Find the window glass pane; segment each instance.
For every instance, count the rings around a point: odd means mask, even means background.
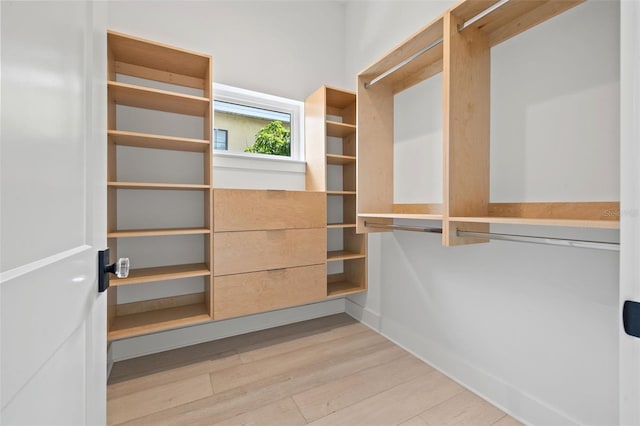
[[[227,150],[228,148],[228,131],[224,129],[214,129],[214,149],[219,150]]]
[[[291,152],[291,114],[227,102],[219,101],[214,101],[215,149],[225,149],[229,151],[289,156]]]

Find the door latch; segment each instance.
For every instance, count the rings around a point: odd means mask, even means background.
[[[640,338],[640,303],[632,301],[626,300],[623,306],[623,324],[625,332],[629,335]]]
[[[110,250],[108,248],[99,252],[98,267],[98,292],[104,292],[109,288],[110,278],[110,274],[114,274],[118,278],[124,278],[128,277],[130,263],[129,258],[119,258],[115,263],[109,264],[110,258]]]

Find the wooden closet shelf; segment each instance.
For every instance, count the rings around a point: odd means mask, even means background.
[[[108,82],[109,101],[117,104],[135,107],[169,112],[204,117],[210,109],[210,100],[207,98],[182,94],[168,91],[155,89],[112,81]]]
[[[326,105],[334,109],[344,109],[356,103],[356,96],[355,92],[352,92],[341,89],[331,88],[333,87],[326,86]]]
[[[327,224],[327,228],[355,228],[357,224],[353,223],[330,223],[332,224]]]
[[[196,152],[207,152],[211,143],[207,140],[167,136],[117,130],[109,130],[108,135],[110,140],[117,145],[156,149]]]
[[[501,224],[526,225],[551,226],[558,227],[574,227],[589,228],[612,229],[619,229],[620,225],[619,220],[600,220],[578,219],[537,218],[509,217],[450,217],[449,220],[455,222]]]
[[[144,40],[128,35],[121,34],[113,31],[107,31],[109,48],[115,61],[163,71],[169,73],[187,76],[204,80],[208,78],[210,63],[210,56],[166,45],[161,43]]]
[[[176,279],[202,276],[206,276],[210,275],[210,271],[206,264],[202,263],[188,264],[143,268],[137,269],[131,269],[127,278],[115,279],[111,280],[111,286],[121,286],[149,282],[162,281]]]
[[[336,165],[341,165],[352,164],[356,162],[356,158],[355,156],[351,156],[334,154],[326,154],[326,156],[327,164]]]
[[[344,260],[359,259],[366,258],[366,254],[343,250],[336,251],[331,251],[327,252],[327,261],[339,261]]]
[[[397,219],[404,219],[427,220],[442,220],[443,216],[440,214],[424,214],[402,213],[359,213],[357,216],[361,218],[374,218]]]
[[[507,2],[466,27],[462,31],[472,28],[476,30],[480,30],[488,34],[489,43],[492,47],[547,20],[585,1],[586,0],[542,0],[540,1],[527,1]],[[491,5],[486,2],[480,2],[464,1],[452,10],[453,15],[463,20],[467,21],[484,11]]]
[[[367,290],[362,288],[357,284],[352,282],[346,281],[335,281],[331,282],[331,276],[328,277],[327,292],[327,298],[338,297],[342,297],[351,294],[359,293]]]
[[[209,234],[211,229],[205,228],[169,228],[167,229],[149,229],[127,230],[118,230],[107,233],[108,238],[142,237],[155,236],[189,235],[194,234]]]
[[[356,126],[355,125],[327,120],[326,123],[326,128],[327,136],[342,138],[355,134],[356,130]]]
[[[132,189],[165,190],[181,190],[202,191],[211,189],[211,186],[199,184],[180,184],[158,183],[125,182],[108,182],[108,187],[119,189]]]
[[[326,194],[329,195],[356,195],[356,191],[342,191],[334,190],[333,190],[326,191]]]
[[[210,321],[211,319],[207,307],[204,303],[198,303],[196,304],[178,306],[120,316],[114,318],[108,333],[108,340],[117,340],[167,330],[189,326]]]

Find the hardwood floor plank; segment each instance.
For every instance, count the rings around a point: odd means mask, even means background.
[[[505,413],[474,394],[466,390],[420,414],[420,417],[430,426],[442,426],[465,425],[471,424],[479,426],[490,426],[505,416]]]
[[[240,356],[234,351],[216,355],[215,359],[196,362],[183,366],[165,369],[164,370],[133,378],[129,380],[124,380],[111,384],[107,388],[107,396],[108,400],[122,397],[134,393],[139,392],[175,382],[188,379],[203,374],[208,374],[222,369],[241,364]]]
[[[407,382],[331,414],[308,424],[316,426],[324,425],[331,426],[375,425],[379,426],[390,425],[394,426],[411,418],[436,405],[462,391],[462,387],[437,371],[432,371]]]
[[[240,357],[243,363],[255,362],[267,358],[283,354],[340,338],[363,332],[367,330],[366,326],[358,323],[343,325],[297,337],[293,339],[289,338],[283,338],[270,342],[266,345],[262,342],[242,348],[239,352]]]
[[[411,355],[407,355],[391,362],[367,369],[311,389],[305,392],[295,395],[293,398],[307,421],[313,421],[346,407],[413,379],[418,376],[433,371],[431,367]]]
[[[417,416],[410,419],[399,424],[398,426],[430,426],[419,416]]]
[[[320,344],[307,347],[287,354],[286,358],[278,356],[262,359],[258,361],[225,369],[212,374],[212,380],[214,392],[219,393],[255,382],[306,366],[312,367],[317,362],[337,355],[341,353],[353,351],[358,347],[376,344],[387,340],[375,333],[361,332]]]
[[[512,417],[508,415],[506,415],[500,419],[491,426],[522,426],[524,425]]]
[[[171,407],[177,406],[213,395],[208,373],[199,376],[129,395],[125,397],[113,399],[107,402],[108,420],[108,424],[114,425]]]
[[[268,425],[287,426],[298,426],[305,425],[306,422],[292,398],[288,398],[247,412],[218,423],[217,421],[216,425],[221,426],[235,426],[239,425],[248,426],[264,426]]]
[[[288,372],[279,376],[236,389],[188,404],[163,411],[134,421],[130,425],[157,425],[212,424],[242,413],[246,411],[248,407],[256,408],[296,394],[339,378],[376,365],[382,364],[406,355],[406,351],[386,341],[380,344],[359,348],[352,352],[337,355],[333,358],[320,361],[314,365]]]

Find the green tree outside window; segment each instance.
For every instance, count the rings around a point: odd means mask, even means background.
[[[290,129],[286,129],[280,121],[273,121],[257,132],[256,139],[253,145],[245,149],[245,152],[257,153],[284,156],[290,156],[291,140]]]

